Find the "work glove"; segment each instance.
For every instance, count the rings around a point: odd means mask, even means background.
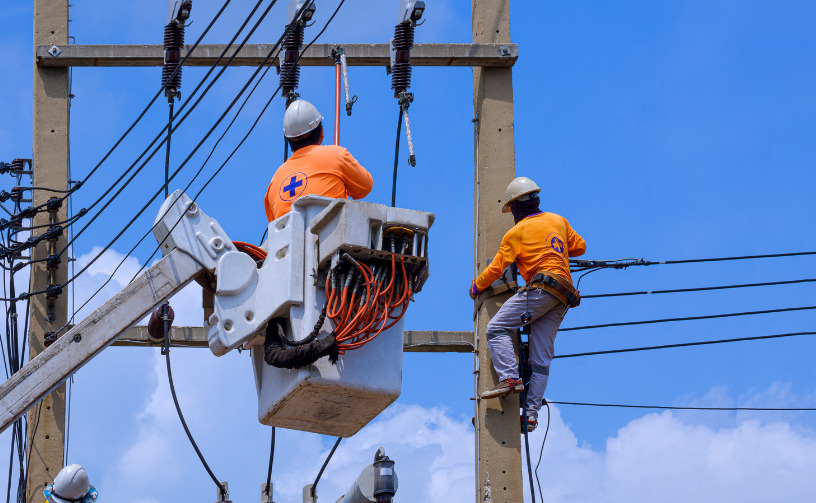
[[[472,280],[472,282],[471,286],[469,290],[469,296],[473,299],[475,300],[477,296],[481,293],[476,286],[475,280]]]

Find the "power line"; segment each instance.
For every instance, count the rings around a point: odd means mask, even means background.
[[[641,347],[578,353],[554,356],[554,358],[567,358],[598,355],[622,353],[674,348],[737,342],[761,340],[806,335],[816,335],[816,332],[795,332],[781,334],[758,336],[736,338],[694,342]]]
[[[130,133],[146,114],[164,90],[164,86],[162,86],[148,103],[137,117],[114,144],[105,154],[102,158],[83,179],[83,180],[68,192],[69,195],[76,191],[90,179],[121,143]],[[225,10],[231,0],[225,0],[225,2],[187,53],[181,60],[178,65],[169,78],[171,78],[179,72],[187,60],[194,52],[204,38]],[[40,205],[39,210],[46,205]],[[67,195],[62,198],[67,198]]]
[[[805,251],[803,252],[792,252],[786,253],[720,257],[661,261],[648,261],[641,259],[594,260],[572,259],[569,260],[570,265],[575,268],[572,272],[595,268],[608,268],[623,269],[634,266],[666,265],[696,263],[728,261],[771,258],[816,255],[816,251]]]
[[[581,299],[598,298],[604,298],[624,296],[645,295],[654,294],[681,293],[730,289],[767,286],[796,284],[803,283],[816,282],[816,279],[799,279],[797,280],[777,281],[773,282],[751,283],[719,286],[661,290],[637,291],[586,295],[582,295]]]
[[[681,406],[665,406],[643,405],[617,404],[608,404],[590,403],[576,402],[554,401],[548,400],[549,403],[563,405],[603,407],[622,408],[654,409],[675,410],[721,411],[816,411],[816,408],[779,408],[741,407],[703,407]]]
[[[816,309],[816,306],[806,306],[802,307],[783,308],[767,310],[720,314],[688,317],[672,318],[624,322],[603,324],[561,328],[558,332],[613,327],[626,326],[648,324],[670,322],[687,321],[732,317],[752,315],[799,311]]]
[[[106,203],[96,213],[60,252],[61,255],[108,207],[122,192],[155,155],[159,152],[167,140],[163,133],[168,130],[169,122],[161,130],[147,147],[118,179],[98,198],[87,208],[89,211],[104,199],[128,174],[155,143],[161,138],[159,143],[150,154]],[[272,1],[230,57],[196,100],[172,128],[171,132],[175,132],[196,108],[225,71],[256,30],[278,0]],[[173,118],[174,121],[185,109],[190,100],[197,92],[241,33],[263,1],[259,0],[239,29],[211,67],[193,91],[187,101],[183,102]],[[240,94],[185,160],[182,166],[193,156],[231,108],[240,96]],[[260,66],[266,64],[266,60]],[[255,73],[250,80],[254,79]]]
[[[286,37],[290,32],[295,23],[293,21],[287,28],[273,47],[268,54],[266,58],[259,66],[233,101],[218,121],[196,147],[193,152],[179,166],[168,179],[171,180],[177,175],[207,138],[231,109],[249,85],[255,78],[258,74],[260,69],[264,67],[273,54],[277,51],[276,58],[280,52],[279,48]],[[198,193],[193,200],[194,201],[237,151],[253,130],[280,89],[280,84],[259,114],[252,126],[241,141],[235,148],[230,155],[211,177]],[[123,265],[126,260],[152,231],[155,227],[155,223],[139,240],[131,249],[120,262],[104,283],[96,290],[74,314],[83,308],[110,282],[118,269]],[[163,189],[164,185],[162,187],[139,212],[111,242],[95,257],[91,261],[88,265],[70,279],[69,283],[85,270],[113,245],[113,244],[147,208],[160,193]],[[235,121],[238,115],[261,81],[271,67],[267,66],[261,77],[255,85],[238,110],[230,123],[216,143],[216,147],[221,140]],[[314,2],[307,2],[301,8],[295,16],[295,21],[299,20],[307,8]],[[158,245],[149,258],[134,276],[134,279],[146,267],[159,248],[160,244]],[[212,155],[214,148],[204,165],[203,163],[196,174],[186,187],[185,190],[189,188],[203,169],[206,163]],[[345,0],[343,0],[327,23],[318,35],[318,37],[324,32],[328,25],[338,12]],[[317,37],[306,47],[307,49],[316,41]],[[57,334],[67,327],[67,324],[58,330]],[[176,222],[171,230],[175,228],[181,220]],[[298,58],[299,61],[305,49]]]

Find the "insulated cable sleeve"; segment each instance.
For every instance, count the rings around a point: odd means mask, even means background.
[[[642,405],[616,404],[585,403],[581,402],[552,401],[550,399],[549,403],[563,405],[624,408],[653,409],[676,410],[720,411],[816,411],[816,408],[779,408],[741,407],[703,407],[681,406],[664,406]]]
[[[816,278],[812,279],[804,279],[780,281],[771,282],[753,283],[730,285],[707,287],[702,287],[679,289],[623,292],[602,294],[586,295],[581,295],[582,299],[597,298],[602,298],[639,295],[674,293],[680,293],[729,289],[754,287],[795,284],[812,282],[816,282]]]
[[[559,355],[554,356],[554,359],[559,358],[567,358],[587,356],[633,352],[652,350],[675,348],[737,342],[760,340],[789,337],[805,335],[816,335],[816,332],[796,332],[792,333],[788,333],[771,335],[746,337],[706,341],[662,345],[599,351]]]
[[[637,325],[668,322],[687,321],[732,317],[751,315],[776,313],[809,310],[816,309],[816,306],[805,306],[803,307],[785,308],[766,310],[710,315],[649,320],[614,323],[563,328],[559,329],[559,332],[590,329]]]

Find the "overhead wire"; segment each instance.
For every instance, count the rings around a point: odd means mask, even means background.
[[[811,310],[816,309],[816,306],[803,306],[801,307],[783,308],[755,311],[696,316],[635,321],[610,323],[602,324],[560,328],[558,332],[614,327],[640,325],[647,324],[702,320],[753,315]]]
[[[803,279],[779,281],[755,283],[750,283],[729,285],[704,287],[659,290],[637,291],[597,294],[582,295],[581,299],[600,298],[656,294],[681,293],[719,290],[743,288],[768,286],[796,284],[816,282],[816,278]]]
[[[754,336],[715,340],[650,346],[597,351],[578,353],[559,355],[554,356],[554,358],[568,358],[588,356],[634,352],[664,349],[729,343],[791,337],[807,335],[816,335],[816,332],[795,332],[761,336]]]
[[[176,113],[174,120],[184,112],[183,116],[174,124],[172,131],[177,130],[198,105],[232,62],[257,29],[266,16],[278,0],[273,0],[255,23],[239,45],[191,106],[186,112],[185,108],[190,102],[190,98],[195,95],[246,26],[256,11],[264,0],[259,0],[240,28],[193,91]],[[76,233],[73,240],[77,239],[110,205],[124,190],[155,155],[159,152],[166,141],[164,134],[168,127],[166,124],[137,159],[108,189],[87,208],[89,211],[102,201],[130,172],[144,155],[161,137],[162,139],[152,152],[130,176],[107,202],[91,218],[80,231]],[[182,164],[168,180],[171,181],[178,172],[194,155],[209,136],[229,112],[256,74],[257,70],[245,87],[233,101],[224,113],[219,118],[214,125],[188,156]],[[260,66],[267,64],[268,58]],[[60,253],[64,252],[64,248]]]
[[[180,165],[176,168],[168,179],[168,183],[173,180],[206,141],[231,110],[246,90],[263,67],[270,60],[275,48],[273,48],[269,53],[263,62],[259,66],[247,82],[214,124]],[[126,232],[130,227],[147,209],[157,197],[161,194],[164,189],[164,184],[159,189],[150,199],[107,245],[75,275],[67,280],[63,287],[72,282],[86,270]],[[277,0],[273,1],[262,16],[266,15]],[[124,186],[115,194],[114,198],[120,195],[125,186]],[[256,29],[259,23],[256,23],[252,30]],[[245,42],[252,33],[251,31],[244,41]],[[113,199],[104,205],[107,207]],[[84,231],[92,221],[82,229]],[[77,238],[82,231],[76,235]],[[237,49],[236,52],[233,57],[237,54]]]
[[[164,86],[162,86],[148,103],[137,117],[108,151],[104,154],[102,158],[77,185],[82,186],[92,177],[122,142],[127,137],[146,114],[164,90]],[[185,63],[193,54],[200,44],[203,39],[223,13],[232,0],[225,0],[220,9],[188,51],[168,78],[171,79],[179,72]],[[74,187],[68,194],[75,192],[80,187]],[[40,206],[39,209],[45,206]]]
[[[227,158],[193,198],[194,203],[198,197],[229,161],[254,130],[260,120],[281,87],[280,84],[260,112],[249,130]],[[75,313],[79,311],[87,305],[112,279],[115,273],[141,243],[153,230],[156,224],[154,224],[131,249],[120,262],[104,283],[85,302]],[[273,54],[277,51],[276,56],[280,53],[279,49],[282,42],[291,30],[292,23],[284,32],[275,45],[261,64],[258,69],[264,67]],[[342,0],[332,16],[318,35],[307,45],[298,57],[298,61],[302,55],[317,39],[323,33],[334,18],[345,0]],[[158,195],[162,189],[160,189],[132,220],[127,225],[114,240],[109,243],[106,249],[110,247],[127,228],[145,211],[148,206]],[[158,251],[162,243],[159,243],[156,247],[151,255],[134,275],[132,280],[139,275],[144,268],[148,266],[153,257]],[[228,127],[232,125],[240,112],[260,82],[260,79],[253,88],[252,91],[246,98]],[[257,69],[250,78],[244,88],[227,110],[224,115],[228,112],[246,88],[254,79],[258,73]],[[300,19],[306,10],[313,1],[305,3],[297,13],[295,19]],[[170,177],[169,180],[173,179],[189,160],[191,156],[187,156],[189,157],[183,162],[179,166]],[[203,164],[199,170],[190,182],[186,186],[185,191],[191,186],[193,182],[203,169]],[[67,324],[59,329],[57,333],[67,328]],[[263,74],[264,76],[271,67],[267,66]],[[218,141],[222,139],[228,130],[227,128]],[[175,228],[181,220],[178,220],[171,229]],[[100,255],[97,255],[92,261],[98,259]],[[81,272],[87,269],[87,265]],[[75,278],[79,273],[71,278]],[[214,150],[210,154],[211,157]]]
[[[621,408],[652,409],[677,410],[717,411],[778,411],[782,412],[789,411],[816,411],[816,407],[812,408],[800,407],[802,408],[760,407],[707,407],[685,406],[638,405],[626,404],[613,404],[591,403],[579,402],[557,401],[549,400],[549,403],[563,405]]]

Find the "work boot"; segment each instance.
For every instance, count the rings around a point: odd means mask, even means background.
[[[507,396],[513,393],[521,393],[524,389],[523,383],[519,380],[510,378],[502,381],[495,387],[493,389],[483,392],[480,396],[481,399],[487,399]]]
[[[527,433],[532,433],[536,429],[537,425],[537,419],[529,416],[527,418]],[[521,426],[521,433],[524,434],[525,432],[524,427],[525,427],[523,414],[520,418]]]

